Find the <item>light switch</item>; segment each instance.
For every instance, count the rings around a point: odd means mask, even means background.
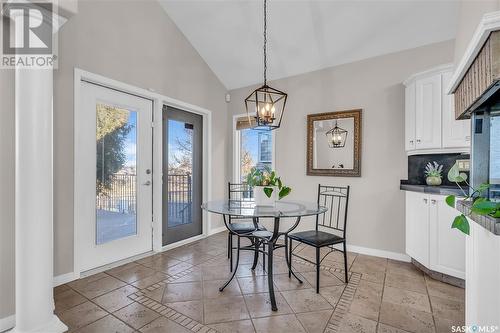
[[[460,172],[466,172],[470,171],[470,161],[469,159],[466,159],[462,160],[456,160],[457,165]]]

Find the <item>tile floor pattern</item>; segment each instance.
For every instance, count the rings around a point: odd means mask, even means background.
[[[250,270],[253,253],[242,254],[236,279],[220,294],[218,287],[230,273],[226,256],[226,233],[221,233],[200,241],[123,265],[55,288],[56,312],[74,333],[120,333],[137,332],[148,333],[219,332],[223,333],[270,332],[274,333],[315,332],[362,333],[451,332],[451,325],[462,325],[464,321],[464,290],[434,280],[424,275],[410,264],[391,260],[349,253],[350,281],[347,286],[343,283],[342,258],[341,253],[332,253],[322,263],[320,295],[315,293],[315,267],[299,259],[292,264],[304,279],[303,285],[288,277],[282,249],[277,251],[274,277],[278,311],[271,311],[267,291],[267,280],[261,264],[255,271]],[[313,248],[302,246],[298,249],[303,257],[313,258]]]

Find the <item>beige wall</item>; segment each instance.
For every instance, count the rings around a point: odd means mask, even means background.
[[[457,31],[455,43],[455,54],[454,59],[456,64],[460,61],[471,39],[473,34],[483,15],[486,13],[500,10],[500,0],[462,0],[461,2],[457,27]]]
[[[434,66],[453,61],[454,45],[453,41],[449,41],[309,73],[272,82],[270,85],[288,93],[287,107],[281,128],[276,131],[276,169],[286,183],[293,188],[290,199],[314,201],[318,183],[327,184],[352,185],[352,193],[349,210],[348,237],[348,244],[376,249],[404,253],[405,232],[404,209],[404,194],[399,189],[400,180],[407,178],[407,159],[404,149],[404,89],[402,82],[412,74],[428,69]],[[306,114],[336,111],[362,108],[362,178],[322,177],[306,176]],[[231,102],[229,106],[229,120],[233,115],[245,112],[243,100],[254,86],[231,91]],[[301,224],[301,228],[310,228],[314,225],[311,219]],[[232,138],[230,127],[228,125],[228,138]],[[232,167],[229,161],[228,169]]]
[[[73,70],[76,67],[143,88],[151,88],[161,94],[211,110],[213,114],[212,154],[213,172],[211,176],[213,185],[212,197],[216,198],[224,196],[226,177],[225,166],[227,146],[225,135],[227,124],[227,106],[224,100],[226,89],[166,14],[156,1],[80,1],[77,16],[72,17],[59,31],[59,69],[54,72],[54,190],[55,276],[73,272]],[[14,186],[14,135],[13,76],[1,69],[0,92],[2,119],[0,123],[1,170],[0,203],[1,230],[0,237],[1,261],[0,288],[0,319],[14,312],[13,281],[14,262],[13,253],[14,204],[13,200]]]

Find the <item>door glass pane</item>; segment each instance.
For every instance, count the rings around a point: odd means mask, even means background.
[[[193,125],[188,123],[169,119],[168,122],[168,215],[168,227],[174,227],[192,223],[192,200],[193,196],[192,189],[193,159]]]
[[[262,132],[250,129],[244,129],[239,131],[241,136],[240,145],[240,173],[241,181],[245,183],[246,177],[252,168],[255,167],[262,170],[267,167],[272,168],[272,135],[268,132]]]
[[[137,234],[137,227],[136,204],[137,200],[136,191],[136,168],[137,164],[136,155],[137,133],[137,112],[128,110],[105,104],[96,104],[96,111],[97,120],[96,129],[96,227],[96,244],[102,244],[106,242]]]

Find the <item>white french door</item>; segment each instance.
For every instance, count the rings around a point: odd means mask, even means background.
[[[79,203],[84,207],[80,213],[84,215],[77,230],[79,249],[79,270],[85,271],[152,250],[152,126],[153,101],[147,99],[84,81],[81,81],[79,114],[77,118],[79,132],[75,147],[80,158],[79,174],[75,174],[84,202]]]

